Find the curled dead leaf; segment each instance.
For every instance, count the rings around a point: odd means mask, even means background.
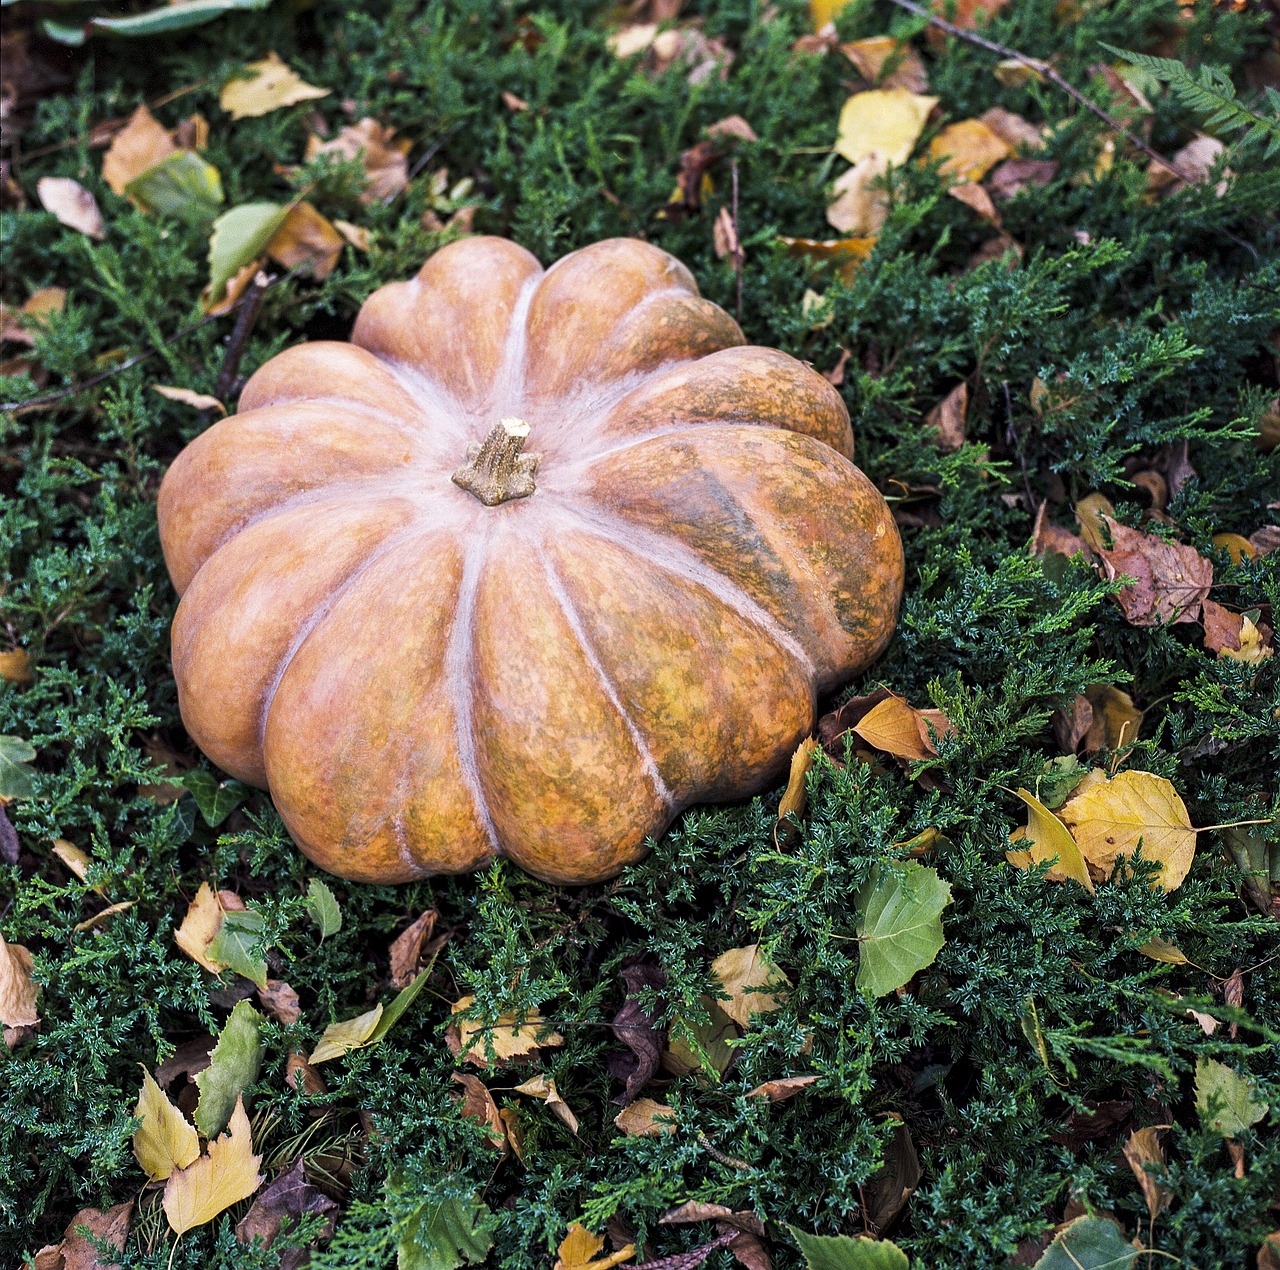
[[[33,978],[33,957],[24,945],[7,943],[0,935],[0,1023],[8,1029],[35,1026],[41,1020],[35,1006],[40,988]]]
[[[360,196],[363,203],[387,202],[408,185],[408,166],[407,155],[413,144],[408,138],[395,138],[395,130],[384,126],[373,119],[367,117],[352,125],[344,126],[333,139],[323,141],[313,134],[308,139],[304,157],[309,161],[318,156],[331,155],[348,161],[359,160],[368,178],[368,186]]]
[[[788,839],[795,833],[795,826],[790,823],[789,817],[803,818],[807,807],[807,776],[813,765],[819,746],[815,738],[805,738],[792,756],[788,783],[780,802],[774,832],[775,845],[779,845],[779,834]]]
[[[614,1120],[615,1125],[627,1136],[659,1136],[676,1132],[673,1109],[646,1096],[636,1100],[623,1109]]]
[[[37,184],[37,195],[43,207],[54,215],[59,222],[96,240],[105,238],[105,224],[100,210],[92,194],[77,182],[69,178],[53,177],[42,177]]]
[[[153,390],[167,399],[191,406],[199,410],[216,410],[224,417],[227,413],[227,408],[216,396],[198,393],[192,390],[164,385],[152,385]]]

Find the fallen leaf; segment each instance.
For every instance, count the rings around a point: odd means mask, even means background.
[[[816,263],[834,265],[837,273],[845,282],[851,281],[862,261],[870,255],[877,241],[875,236],[846,238],[837,240],[819,240],[779,236],[777,240],[790,255],[806,258]]]
[[[826,210],[827,221],[838,231],[845,234],[864,237],[877,235],[887,218],[889,207],[884,180],[889,164],[884,156],[873,153],[865,156],[838,178],[832,187],[835,197]]]
[[[26,686],[34,681],[30,658],[25,649],[19,648],[8,652],[0,653],[0,678],[19,686]]]
[[[746,1093],[744,1097],[762,1097],[772,1102],[788,1100],[805,1088],[817,1082],[819,1078],[816,1074],[773,1079],[764,1082]]]
[[[1081,537],[1089,548],[1095,551],[1100,551],[1108,544],[1108,528],[1114,517],[1114,508],[1109,500],[1101,494],[1094,492],[1081,499],[1074,509]]]
[[[665,1032],[658,1028],[655,1015],[649,1013],[640,1003],[641,992],[652,991],[660,995],[666,985],[666,974],[659,965],[649,961],[628,959],[619,971],[625,987],[625,999],[610,1025],[613,1035],[626,1047],[628,1052],[617,1052],[609,1056],[610,1075],[625,1082],[624,1092],[614,1101],[621,1101],[624,1105],[634,1100],[659,1068],[665,1046]]]
[[[269,1249],[280,1234],[289,1232],[308,1216],[319,1215],[325,1218],[319,1239],[331,1238],[336,1224],[335,1214],[338,1206],[328,1195],[307,1180],[304,1161],[301,1156],[286,1172],[282,1173],[258,1196],[236,1227],[236,1237],[241,1243],[248,1244],[259,1238],[264,1248]],[[308,1262],[308,1249],[290,1248],[281,1255],[280,1270],[296,1270]]]
[[[524,1142],[524,1130],[520,1119],[518,1107],[508,1106],[501,1109],[499,1114],[507,1145],[522,1165],[525,1163]]]
[[[728,949],[712,962],[711,973],[729,997],[729,1002],[718,1002],[725,1014],[745,1029],[750,1025],[752,1015],[774,1012],[783,1005],[790,981],[782,971],[762,954],[758,944]]]
[[[1012,851],[1005,853],[1014,867],[1026,868],[1055,859],[1046,876],[1053,881],[1073,880],[1094,894],[1094,886],[1080,848],[1061,819],[1025,790],[1020,789],[1014,792],[1029,809],[1028,823],[1018,839],[1031,845],[1029,851]]]
[[[174,936],[175,942],[184,953],[215,975],[227,968],[227,963],[214,961],[208,954],[209,947],[221,929],[225,912],[243,910],[244,904],[233,892],[216,892],[207,882],[201,884]]]
[[[207,1138],[212,1138],[225,1127],[236,1104],[245,1089],[257,1080],[265,1050],[260,1031],[261,1017],[246,999],[235,1005],[210,1055],[209,1064],[194,1077],[200,1092],[194,1118],[197,1129]]]
[[[1241,535],[1233,533],[1219,533],[1213,535],[1212,540],[1214,546],[1224,550],[1228,555],[1232,564],[1239,565],[1243,560],[1256,558],[1257,553],[1256,549],[1250,541]],[[1277,420],[1280,421],[1280,414],[1276,414]]]
[[[1276,550],[1280,550],[1280,525],[1267,525],[1260,528],[1250,535],[1248,540],[1258,556],[1265,556]]]
[[[649,49],[658,35],[659,27],[657,23],[648,22],[627,24],[606,38],[606,45],[618,60],[625,60]]]
[[[580,1122],[559,1093],[554,1080],[544,1075],[539,1075],[515,1087],[516,1091],[525,1095],[538,1098],[545,1102],[549,1110],[568,1127],[573,1134],[578,1135]]]
[[[61,1258],[58,1270],[118,1270],[119,1263],[104,1256],[90,1239],[79,1232],[84,1227],[94,1239],[123,1253],[135,1202],[128,1200],[105,1211],[92,1208],[82,1209],[75,1214],[67,1225],[60,1248]]]
[[[789,1224],[787,1228],[798,1245],[805,1259],[806,1270],[908,1270],[910,1260],[893,1241],[874,1239],[866,1235],[851,1236],[845,1235],[827,1236],[807,1233]]]
[[[1061,820],[1069,827],[1094,876],[1108,877],[1119,857],[1133,855],[1141,841],[1143,858],[1163,866],[1151,883],[1169,893],[1184,881],[1195,853],[1196,834],[1182,800],[1169,780],[1146,772],[1128,771],[1085,785],[1061,808]]]
[[[223,86],[219,96],[219,104],[234,120],[261,116],[291,105],[328,96],[329,90],[306,83],[272,50],[265,59],[248,64],[244,70],[252,73],[250,77],[235,77]]]
[[[1104,515],[1113,546],[1097,548],[1107,579],[1114,580],[1122,575],[1134,577],[1135,583],[1122,589],[1116,597],[1130,625],[1143,627],[1196,621],[1199,616],[1202,602],[1208,595],[1213,583],[1213,565],[1191,547],[1129,528]]]
[[[1220,1024],[1219,1020],[1208,1014],[1188,1007],[1186,1012],[1198,1025],[1206,1036],[1212,1036]]]
[[[408,138],[396,139],[394,129],[384,127],[372,118],[364,118],[355,124],[344,126],[332,140],[324,141],[313,134],[308,139],[304,157],[309,161],[320,155],[332,155],[344,160],[358,160],[368,176],[368,186],[361,196],[362,203],[386,202],[408,185],[408,168],[407,155],[413,144]]]
[[[1042,502],[1037,512],[1029,549],[1033,555],[1043,555],[1049,552],[1056,552],[1068,558],[1085,551],[1086,547],[1082,538],[1048,520],[1048,502]]]
[[[169,131],[156,120],[146,105],[141,103],[135,110],[124,127],[113,138],[103,158],[102,169],[103,180],[116,195],[124,197],[127,187],[134,179],[177,153],[178,149]]]
[[[744,252],[738,236],[737,228],[727,206],[721,206],[713,226],[713,249],[718,259],[729,258],[736,268],[741,268],[744,258]]]
[[[1158,1183],[1148,1165],[1157,1165],[1156,1171],[1163,1171],[1165,1166],[1164,1154],[1159,1137],[1169,1126],[1152,1126],[1132,1131],[1123,1148],[1123,1154],[1139,1183],[1148,1207],[1150,1217],[1153,1221],[1168,1204],[1170,1193]]]
[[[150,168],[130,181],[125,192],[144,209],[179,219],[190,225],[205,227],[215,219],[225,199],[220,170],[191,150],[179,150],[164,161]]]
[[[288,216],[290,207],[268,202],[256,202],[235,207],[217,218],[213,225],[208,254],[210,277],[204,296],[205,309],[210,312],[220,311],[221,306],[235,302],[230,283],[243,281],[242,291],[257,271],[257,261],[265,254],[267,247]]]
[[[998,228],[1002,225],[1000,214],[991,197],[984,187],[971,181],[949,186],[946,192],[951,197],[968,206],[982,218]]]
[[[780,801],[774,831],[775,845],[778,845],[779,828],[788,839],[795,831],[795,826],[788,818],[803,819],[807,806],[807,777],[819,748],[818,742],[812,738],[805,738],[792,755],[788,784]]]
[[[346,221],[336,219],[332,223],[345,240],[358,250],[366,253],[370,250],[371,242],[371,235],[369,230]]]
[[[1003,201],[1011,199],[1028,187],[1048,185],[1056,176],[1060,165],[1055,161],[1049,160],[1016,158],[1008,160],[996,167],[988,179],[987,184],[993,196]]]
[[[1022,116],[1001,107],[992,107],[978,116],[978,120],[984,124],[1008,146],[1011,151],[1023,150],[1038,151],[1044,148],[1045,140],[1042,130]]]
[[[112,917],[133,907],[135,903],[132,899],[112,904],[88,918],[76,924],[73,930],[78,933],[97,927],[107,921]]]
[[[267,985],[267,967],[262,942],[265,923],[261,914],[253,910],[246,910],[241,903],[238,908],[230,908],[224,912],[222,923],[206,949],[206,955],[212,963],[223,964],[235,973],[249,980],[261,989]],[[227,893],[219,892],[220,898]]]
[[[942,910],[951,902],[951,888],[934,869],[912,862],[891,865],[877,863],[855,899],[859,961],[856,988],[877,997],[896,991],[933,962],[945,942],[941,919]]]
[[[963,381],[950,390],[943,400],[929,410],[924,419],[924,426],[932,435],[930,440],[941,453],[953,453],[961,448],[965,440],[965,425],[969,395],[967,383]],[[976,186],[961,186],[952,188],[952,194],[958,189],[980,189]]]
[[[733,1019],[725,1012],[720,1001],[706,994],[698,997],[698,1004],[706,1019],[678,1015],[672,1019],[667,1033],[668,1045],[662,1056],[662,1068],[675,1076],[710,1070],[722,1076],[737,1058],[737,1049],[732,1043],[738,1040],[740,1033]]]
[[[179,123],[172,133],[175,144],[181,148],[191,150],[203,150],[207,148],[209,137],[209,125],[207,119],[197,111]]]
[[[266,287],[268,280],[267,275],[260,269],[266,258],[260,257],[250,261],[237,271],[227,282],[221,300],[214,301],[208,289],[202,294],[202,303],[208,316],[219,316],[231,312],[251,285]]]
[[[1252,1080],[1242,1077],[1224,1064],[1212,1059],[1202,1057],[1197,1059],[1195,1071],[1195,1095],[1197,1111],[1204,1126],[1225,1138],[1235,1138],[1261,1120],[1269,1109],[1269,1105],[1255,1098],[1256,1086]]]
[[[1225,151],[1223,142],[1214,137],[1199,135],[1172,155],[1172,162],[1196,184],[1203,184],[1208,182],[1216,165]],[[1177,175],[1163,165],[1152,161],[1147,167],[1147,185],[1150,192],[1161,193],[1175,188],[1184,188],[1184,184]],[[1215,190],[1220,198],[1226,190],[1227,184],[1232,174],[1229,168],[1225,168]]]
[[[468,1061],[482,1067],[489,1066],[487,1043],[491,1043],[497,1062],[502,1063],[527,1056],[536,1049],[563,1046],[563,1036],[553,1031],[547,1031],[540,1012],[535,1009],[524,1013],[524,1022],[517,1024],[515,1014],[503,1013],[490,1028],[478,1020],[457,1019],[459,1053]],[[476,998],[472,996],[463,996],[450,1009],[455,1016],[471,1008]]]
[[[438,914],[434,908],[424,912],[391,943],[389,951],[390,971],[390,985],[398,990],[408,985],[416,972],[424,943],[431,937]]]
[[[174,1052],[156,1069],[155,1078],[162,1089],[168,1090],[180,1076],[193,1080],[195,1075],[209,1065],[209,1056],[216,1043],[216,1038],[208,1033],[203,1033],[178,1045]]]
[[[623,1109],[614,1120],[614,1124],[627,1136],[658,1136],[675,1132],[674,1112],[670,1107],[646,1097],[635,1100]]]
[[[838,45],[839,50],[873,86],[885,89],[902,89],[918,95],[928,90],[927,73],[922,59],[917,51],[908,44],[886,35],[866,38]]]
[[[464,1093],[460,1113],[463,1117],[476,1121],[485,1127],[490,1144],[495,1150],[506,1151],[506,1134],[504,1124],[494,1100],[488,1088],[475,1075],[453,1072],[452,1080],[464,1087]]]
[[[554,1270],[608,1270],[632,1259],[636,1253],[635,1244],[629,1244],[616,1252],[597,1258],[604,1245],[604,1237],[590,1233],[580,1223],[576,1222],[570,1226],[566,1235],[559,1245]]]
[[[892,1134],[885,1146],[882,1165],[867,1182],[865,1188],[867,1216],[876,1232],[883,1232],[894,1223],[921,1182],[923,1173],[909,1129],[897,1116],[890,1116],[894,1123]]]
[[[1118,1224],[1110,1219],[1085,1215],[1075,1218],[1058,1230],[1045,1253],[1036,1263],[1035,1270],[1132,1270],[1140,1249],[1127,1240]]]
[[[343,923],[342,913],[337,899],[329,885],[320,879],[312,877],[308,881],[308,887],[305,902],[309,915],[319,928],[321,941],[341,930]]]
[[[287,269],[306,267],[318,281],[327,278],[336,266],[346,241],[340,232],[308,202],[302,200],[291,207],[286,218],[267,245],[266,251],[271,258]]]
[[[251,1128],[241,1098],[237,1099],[226,1134],[208,1143],[208,1154],[173,1172],[166,1181],[162,1206],[171,1228],[178,1235],[208,1222],[232,1205],[250,1196],[261,1186],[264,1178],[257,1172],[263,1157],[253,1154]]]
[[[840,115],[835,150],[852,164],[875,153],[891,164],[903,164],[910,155],[932,109],[937,103],[937,98],[914,93],[902,88],[872,89],[853,95],[846,100]]]
[[[9,944],[0,935],[0,1025],[13,1028],[35,1026],[40,1020],[36,1007],[39,988],[33,977],[33,958],[28,949],[21,944]]]
[[[36,790],[30,765],[38,755],[36,749],[21,738],[13,736],[0,736],[0,802],[31,798],[35,796]]]
[[[930,142],[927,153],[930,160],[940,161],[939,173],[964,181],[979,182],[993,166],[1010,154],[1010,147],[985,121],[976,118],[963,120],[946,126]]]
[[[1173,943],[1162,938],[1157,937],[1140,946],[1137,951],[1152,959],[1163,963],[1177,965],[1190,964],[1189,959]]]
[[[134,1114],[141,1122],[132,1137],[133,1153],[143,1171],[154,1181],[163,1181],[176,1171],[191,1165],[200,1155],[199,1141],[196,1129],[167,1097],[149,1073],[143,1067],[143,1083]]]
[[[297,1022],[301,1016],[300,1000],[297,993],[290,984],[284,981],[268,978],[265,987],[258,989],[258,1000],[275,1020],[285,1026],[290,1026]]]
[[[310,1097],[327,1092],[327,1086],[318,1072],[310,1065],[302,1054],[291,1050],[286,1059],[286,1083],[289,1087]]]
[[[64,863],[69,870],[82,882],[86,881],[91,859],[84,851],[63,839],[54,839],[52,847],[53,854]]]
[[[21,845],[16,832],[5,811],[4,801],[0,799],[0,860],[7,864],[16,865],[20,858]]]
[[[43,207],[54,215],[60,223],[97,240],[105,238],[105,226],[101,212],[92,194],[77,182],[69,178],[43,177],[37,182],[37,195]]]
[[[227,407],[216,397],[182,388],[162,385],[152,385],[153,390],[170,400],[189,405],[199,410],[215,409],[222,415],[227,415]]]
[[[1270,641],[1271,628],[1264,623],[1258,626],[1248,614],[1233,612],[1211,600],[1205,599],[1202,606],[1206,649],[1216,653],[1220,660],[1225,658],[1256,666],[1274,654]]]
[[[526,111],[530,108],[529,103],[515,94],[505,90],[500,95],[504,105],[514,113],[518,113]]]
[[[64,312],[68,292],[63,287],[42,287],[31,293],[27,300],[16,311],[0,303],[0,339],[28,346],[35,346],[35,333],[45,318]]]
[[[875,748],[905,760],[922,761],[937,755],[937,751],[929,732],[928,723],[932,722],[939,737],[944,736],[951,731],[949,722],[936,711],[923,712],[912,707],[902,698],[891,695],[877,704],[853,726],[852,730]]]
[[[1090,686],[1065,709],[1055,712],[1053,723],[1056,738],[1065,753],[1093,753],[1105,747],[1114,751],[1137,741],[1144,714],[1136,706],[1129,694],[1111,685],[1096,684]]]

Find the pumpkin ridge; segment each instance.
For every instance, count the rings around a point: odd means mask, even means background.
[[[414,365],[375,351],[373,355],[390,371],[404,390],[418,406],[423,418],[423,423],[417,432],[410,434],[416,437],[432,436],[432,426],[442,422],[447,426],[436,432],[443,449],[474,439],[466,422],[471,416],[471,411],[440,382]],[[447,430],[451,435],[447,439],[439,435]]]
[[[584,527],[634,557],[643,565],[659,568],[700,586],[781,645],[797,661],[813,686],[817,665],[797,638],[736,582],[709,564],[691,549],[640,524],[631,522],[621,513],[585,500],[566,501],[566,508]]]
[[[307,395],[293,397],[282,397],[255,405],[252,410],[243,412],[245,417],[257,410],[281,406],[312,405],[331,406],[350,414],[373,416],[415,442],[421,441],[423,430],[421,426],[413,427],[401,416],[366,402],[360,402],[353,398],[325,394]],[[242,417],[238,411],[233,417]]]
[[[606,697],[619,715],[636,748],[643,769],[650,779],[657,795],[667,806],[672,815],[677,809],[677,800],[666,784],[650,748],[618,692],[587,632],[578,611],[550,557],[546,552],[541,552],[544,573],[550,590],[587,661],[595,672]]]

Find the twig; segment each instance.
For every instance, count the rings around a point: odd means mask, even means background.
[[[1056,86],[1142,152],[1150,159],[1173,174],[1187,185],[1195,184],[1193,178],[1185,171],[1126,128],[1110,114],[1072,84],[1047,62],[1027,55],[989,39],[973,31],[965,30],[931,13],[913,0],[890,0],[896,6],[921,18],[948,34],[1007,59],[1016,61]]]
[[[688,1252],[675,1254],[652,1261],[640,1263],[634,1266],[631,1270],[695,1270],[703,1264],[714,1251],[732,1244],[742,1232],[729,1229],[710,1242]]]
[[[413,164],[407,172],[407,181],[411,181],[419,174],[450,138],[454,134],[462,127],[462,121],[458,121],[444,132]],[[383,200],[384,204],[390,203],[399,192],[389,195]]]
[[[731,159],[732,199],[732,213],[735,247],[733,255],[736,279],[736,320],[740,325],[742,316],[744,255],[739,224],[739,175],[737,157]]]
[[[235,325],[228,340],[222,366],[215,387],[214,396],[223,401],[233,388],[242,356],[261,307],[264,295],[274,280],[259,269],[241,301]]]

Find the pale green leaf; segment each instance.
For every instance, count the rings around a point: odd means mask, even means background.
[[[211,302],[215,304],[223,299],[227,284],[239,270],[260,256],[288,216],[290,206],[266,202],[256,202],[236,207],[220,216],[214,222],[209,251],[210,278],[208,289]]]
[[[264,922],[260,913],[249,909],[242,911],[227,911],[216,935],[207,947],[206,954],[211,961],[222,963],[264,989],[267,982],[267,967],[264,954],[260,949]]]
[[[48,20],[43,23],[44,31],[51,38],[66,45],[77,46],[83,44],[88,35],[98,31],[119,36],[138,37],[160,34],[202,25],[232,11],[263,9],[269,6],[272,0],[180,0],[139,14],[117,18],[95,17],[88,21],[72,22]]]
[[[874,1239],[864,1236],[825,1236],[806,1233],[793,1226],[787,1226],[805,1257],[807,1270],[908,1270],[909,1262],[905,1253],[892,1241]]]
[[[859,952],[858,989],[878,997],[894,991],[934,961],[944,942],[941,913],[951,900],[951,888],[932,868],[909,862],[896,865],[878,864],[857,897]]]
[[[212,774],[202,769],[194,769],[183,774],[176,783],[180,783],[191,792],[205,822],[211,827],[221,824],[232,811],[243,802],[248,792],[248,787],[234,779],[221,782]]]
[[[371,1043],[374,1031],[383,1015],[383,1006],[379,1004],[370,1010],[354,1018],[329,1024],[308,1059],[309,1064],[315,1065],[341,1056],[354,1049],[362,1048]]]
[[[235,1107],[237,1097],[258,1078],[264,1051],[259,1029],[263,1018],[246,999],[236,1004],[210,1056],[210,1065],[196,1075],[195,1080],[200,1092],[194,1118],[196,1126],[206,1138],[213,1138],[226,1126]]]
[[[321,940],[340,931],[342,926],[342,914],[337,900],[330,887],[319,879],[313,878],[308,881],[308,890],[306,901],[308,912],[320,930]]]
[[[397,995],[386,1007],[379,1022],[370,1038],[370,1043],[377,1042],[384,1037],[408,1008],[425,985],[430,974],[431,966],[429,965],[416,976],[413,981],[402,990]]]
[[[401,1228],[397,1261],[398,1270],[455,1270],[464,1264],[478,1264],[484,1261],[493,1243],[496,1220],[487,1205],[473,1195],[441,1197],[433,1195],[424,1201]]]
[[[193,226],[212,221],[225,199],[219,170],[192,150],[180,150],[168,158],[145,171],[126,185],[125,192],[155,212],[175,217]]]
[[[1242,1077],[1224,1064],[1213,1059],[1199,1058],[1196,1063],[1195,1078],[1196,1109],[1204,1126],[1226,1138],[1234,1138],[1262,1119],[1269,1109],[1269,1105],[1254,1098],[1254,1082]]]
[[[37,752],[30,744],[20,738],[12,736],[0,736],[0,797],[11,799],[34,798],[35,790],[31,771],[27,765],[36,758]]]
[[[1124,1235],[1115,1222],[1103,1218],[1083,1216],[1076,1219],[1060,1232],[1034,1266],[1034,1270],[1131,1270],[1139,1251]]]

